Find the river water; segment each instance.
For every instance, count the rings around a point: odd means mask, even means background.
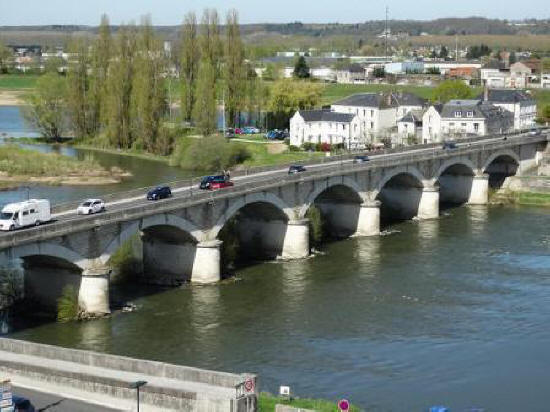
[[[238,271],[239,282],[202,287],[188,285],[173,290],[136,285],[119,286],[112,290],[113,300],[132,300],[140,308],[134,313],[115,313],[109,318],[90,322],[61,324],[40,318],[14,318],[8,337],[227,371],[259,373],[262,389],[277,393],[279,385],[290,385],[293,392],[302,397],[346,398],[370,411],[425,411],[430,405],[443,404],[458,412],[476,407],[491,411],[550,411],[547,387],[550,373],[550,210],[524,207],[462,207],[445,211],[439,221],[409,221],[389,226],[384,235],[376,238],[358,238],[326,244],[321,254],[303,261],[254,264]],[[161,164],[138,159],[117,157],[150,168],[142,180],[158,169],[163,177],[178,172]]]

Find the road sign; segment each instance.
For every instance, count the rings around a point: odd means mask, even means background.
[[[343,399],[338,402],[338,407],[340,411],[345,412],[349,411],[350,407],[350,404],[348,400],[344,399]]]
[[[250,378],[244,382],[244,388],[246,393],[250,393],[254,392],[255,386],[254,380]]]

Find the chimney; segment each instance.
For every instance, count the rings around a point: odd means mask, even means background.
[[[386,97],[386,103],[389,108],[392,104],[392,92],[389,92]]]
[[[489,88],[486,80],[484,83],[484,91],[483,100],[484,102],[488,102],[489,100]]]

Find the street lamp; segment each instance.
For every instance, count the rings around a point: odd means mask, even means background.
[[[132,389],[136,389],[137,391],[137,412],[139,412],[139,405],[140,397],[139,395],[140,391],[140,387],[141,387],[147,384],[147,381],[138,381],[130,383],[129,387]]]

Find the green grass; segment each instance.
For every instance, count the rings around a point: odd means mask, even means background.
[[[424,86],[403,86],[380,84],[371,84],[367,85],[353,84],[327,84],[324,88],[321,100],[322,105],[330,104],[338,100],[357,93],[374,93],[383,92],[391,90],[398,91],[410,92],[427,99],[430,99],[432,95],[433,89],[432,87]]]
[[[251,155],[251,158],[244,162],[244,166],[249,167],[267,166],[292,163],[323,157],[325,153],[316,152],[312,153],[306,152],[292,152],[288,150],[282,153],[275,154],[273,153],[269,153],[268,148],[270,145],[264,145],[253,143],[234,142],[233,144],[245,146]]]
[[[21,148],[14,145],[4,145],[0,147],[0,171],[10,176],[59,176],[96,174],[104,169],[93,158],[89,157],[83,160],[79,160],[71,157],[65,156],[55,153],[42,153],[31,150]]]
[[[31,89],[35,87],[39,75],[31,74],[33,75],[17,74],[4,74],[0,76],[0,90],[14,90]]]
[[[288,401],[267,394],[261,393],[259,397],[259,412],[274,412],[276,404],[281,404],[290,405],[297,408],[303,408],[313,410],[320,412],[338,412],[337,403],[325,400],[305,399],[293,399],[292,401]],[[350,411],[357,412],[361,410],[353,404],[350,409]]]
[[[518,204],[523,205],[549,206],[550,206],[550,193],[540,193],[526,192],[522,192],[517,195],[516,200]]]

